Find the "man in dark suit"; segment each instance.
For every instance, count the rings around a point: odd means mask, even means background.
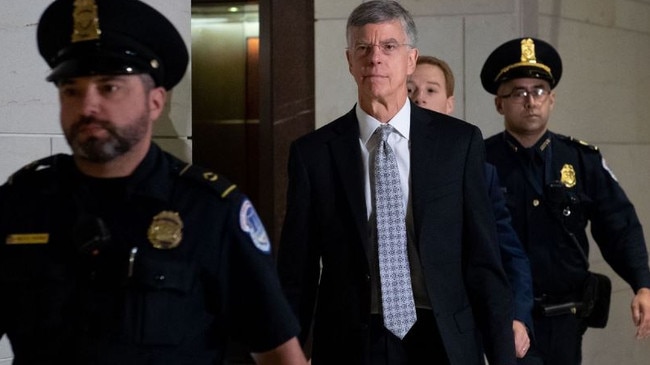
[[[518,237],[511,224],[511,217],[506,205],[496,169],[493,165],[486,163],[485,170],[488,192],[496,219],[498,239],[503,266],[511,286],[514,302],[514,312],[513,329],[516,353],[519,365],[534,365],[543,363],[534,350],[529,352],[531,340],[528,332],[533,330],[532,319],[533,299],[532,280],[529,260]],[[407,87],[409,98],[418,106],[449,115],[453,113],[455,105],[454,91],[455,87],[454,75],[449,65],[443,60],[432,56],[418,55],[416,70],[408,78]]]
[[[478,343],[479,328],[483,335],[485,351],[491,364],[514,364],[512,297],[500,260],[496,238],[495,221],[487,194],[484,172],[484,148],[478,128],[454,118],[417,107],[407,99],[406,78],[414,70],[418,52],[415,45],[417,38],[413,18],[395,1],[369,1],[358,6],[348,18],[346,57],[358,87],[358,103],[349,113],[293,143],[290,154],[288,201],[278,260],[280,276],[288,298],[302,325],[301,339],[305,344],[312,329],[312,364],[414,364],[424,359],[435,364],[467,365],[484,363]],[[399,192],[397,204],[385,191]],[[395,287],[399,288],[399,295],[392,297]]]

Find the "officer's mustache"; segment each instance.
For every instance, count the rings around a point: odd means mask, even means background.
[[[79,134],[79,133],[82,128],[91,124],[99,125],[102,129],[106,130],[108,133],[114,137],[119,136],[115,128],[109,120],[99,119],[94,117],[86,116],[87,117],[82,117],[72,125],[70,129],[71,135],[75,136]]]
[[[66,139],[76,155],[82,158],[95,162],[103,162],[110,161],[111,159],[128,151],[131,146],[126,139],[121,137],[119,132],[111,122],[93,117],[81,117],[78,121],[71,125],[66,134]],[[100,138],[94,135],[90,135],[86,138],[81,137],[83,128],[90,125],[97,126],[107,132],[108,136]]]

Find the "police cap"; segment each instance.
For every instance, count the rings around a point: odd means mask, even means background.
[[[558,84],[562,73],[562,64],[560,56],[552,46],[541,40],[533,38],[517,38],[503,44],[493,51],[486,60],[480,75],[482,84],[485,90],[496,95],[499,85],[503,82],[518,78],[536,78],[548,81],[552,90]]]
[[[38,24],[37,37],[39,52],[53,70],[46,80],[55,82],[63,78],[96,75],[148,74],[152,76],[157,85],[169,90],[181,80],[187,68],[189,56],[185,43],[176,29],[166,17],[148,5],[138,0],[55,0],[43,13]]]

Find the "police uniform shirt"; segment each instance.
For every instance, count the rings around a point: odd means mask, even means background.
[[[81,175],[69,155],[58,155],[39,161],[16,174],[0,190],[0,274],[0,335],[6,333],[11,341],[16,363],[143,364],[216,364],[222,360],[226,341],[231,336],[247,345],[252,352],[268,351],[297,335],[299,328],[280,289],[270,251],[270,244],[259,219],[248,199],[222,177],[184,163],[152,145],[147,156],[131,177],[116,179],[94,179]]]
[[[535,295],[548,294],[568,297],[579,292],[588,270],[585,258],[588,253],[589,245],[585,230],[587,222],[591,221],[591,232],[603,255],[617,273],[635,290],[650,286],[650,277],[647,264],[648,259],[642,229],[634,208],[622,189],[606,166],[600,153],[596,148],[570,138],[550,132],[546,133],[534,147],[525,150],[507,131],[486,139],[487,161],[496,166],[509,210],[512,214],[513,225],[529,255],[531,266]],[[550,194],[550,183],[560,183],[562,195],[557,199]],[[566,232],[570,232],[577,238],[574,242]]]

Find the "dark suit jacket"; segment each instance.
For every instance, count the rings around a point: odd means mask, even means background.
[[[479,129],[459,120],[412,105],[410,138],[412,211],[418,250],[430,303],[451,365],[481,364],[477,327],[482,330],[487,357],[492,364],[514,364],[514,342],[512,332],[512,297],[501,263],[496,239],[495,220],[487,194],[483,167],[484,147]],[[278,268],[286,294],[302,325],[301,341],[306,341],[313,320],[313,364],[364,364],[368,362],[370,307],[370,264],[366,254],[373,246],[366,211],[358,122],[354,109],[342,117],[294,142],[290,153],[287,209],[278,256]]]
[[[505,198],[501,189],[501,185],[499,181],[497,171],[495,166],[487,163],[485,165],[485,171],[488,188],[488,194],[491,200],[496,220],[498,240],[503,266],[511,286],[514,300],[514,318],[522,322],[532,331],[533,327],[532,313],[534,301],[530,263],[522,244],[519,239],[516,232],[512,226],[512,221],[510,213],[506,206]]]

